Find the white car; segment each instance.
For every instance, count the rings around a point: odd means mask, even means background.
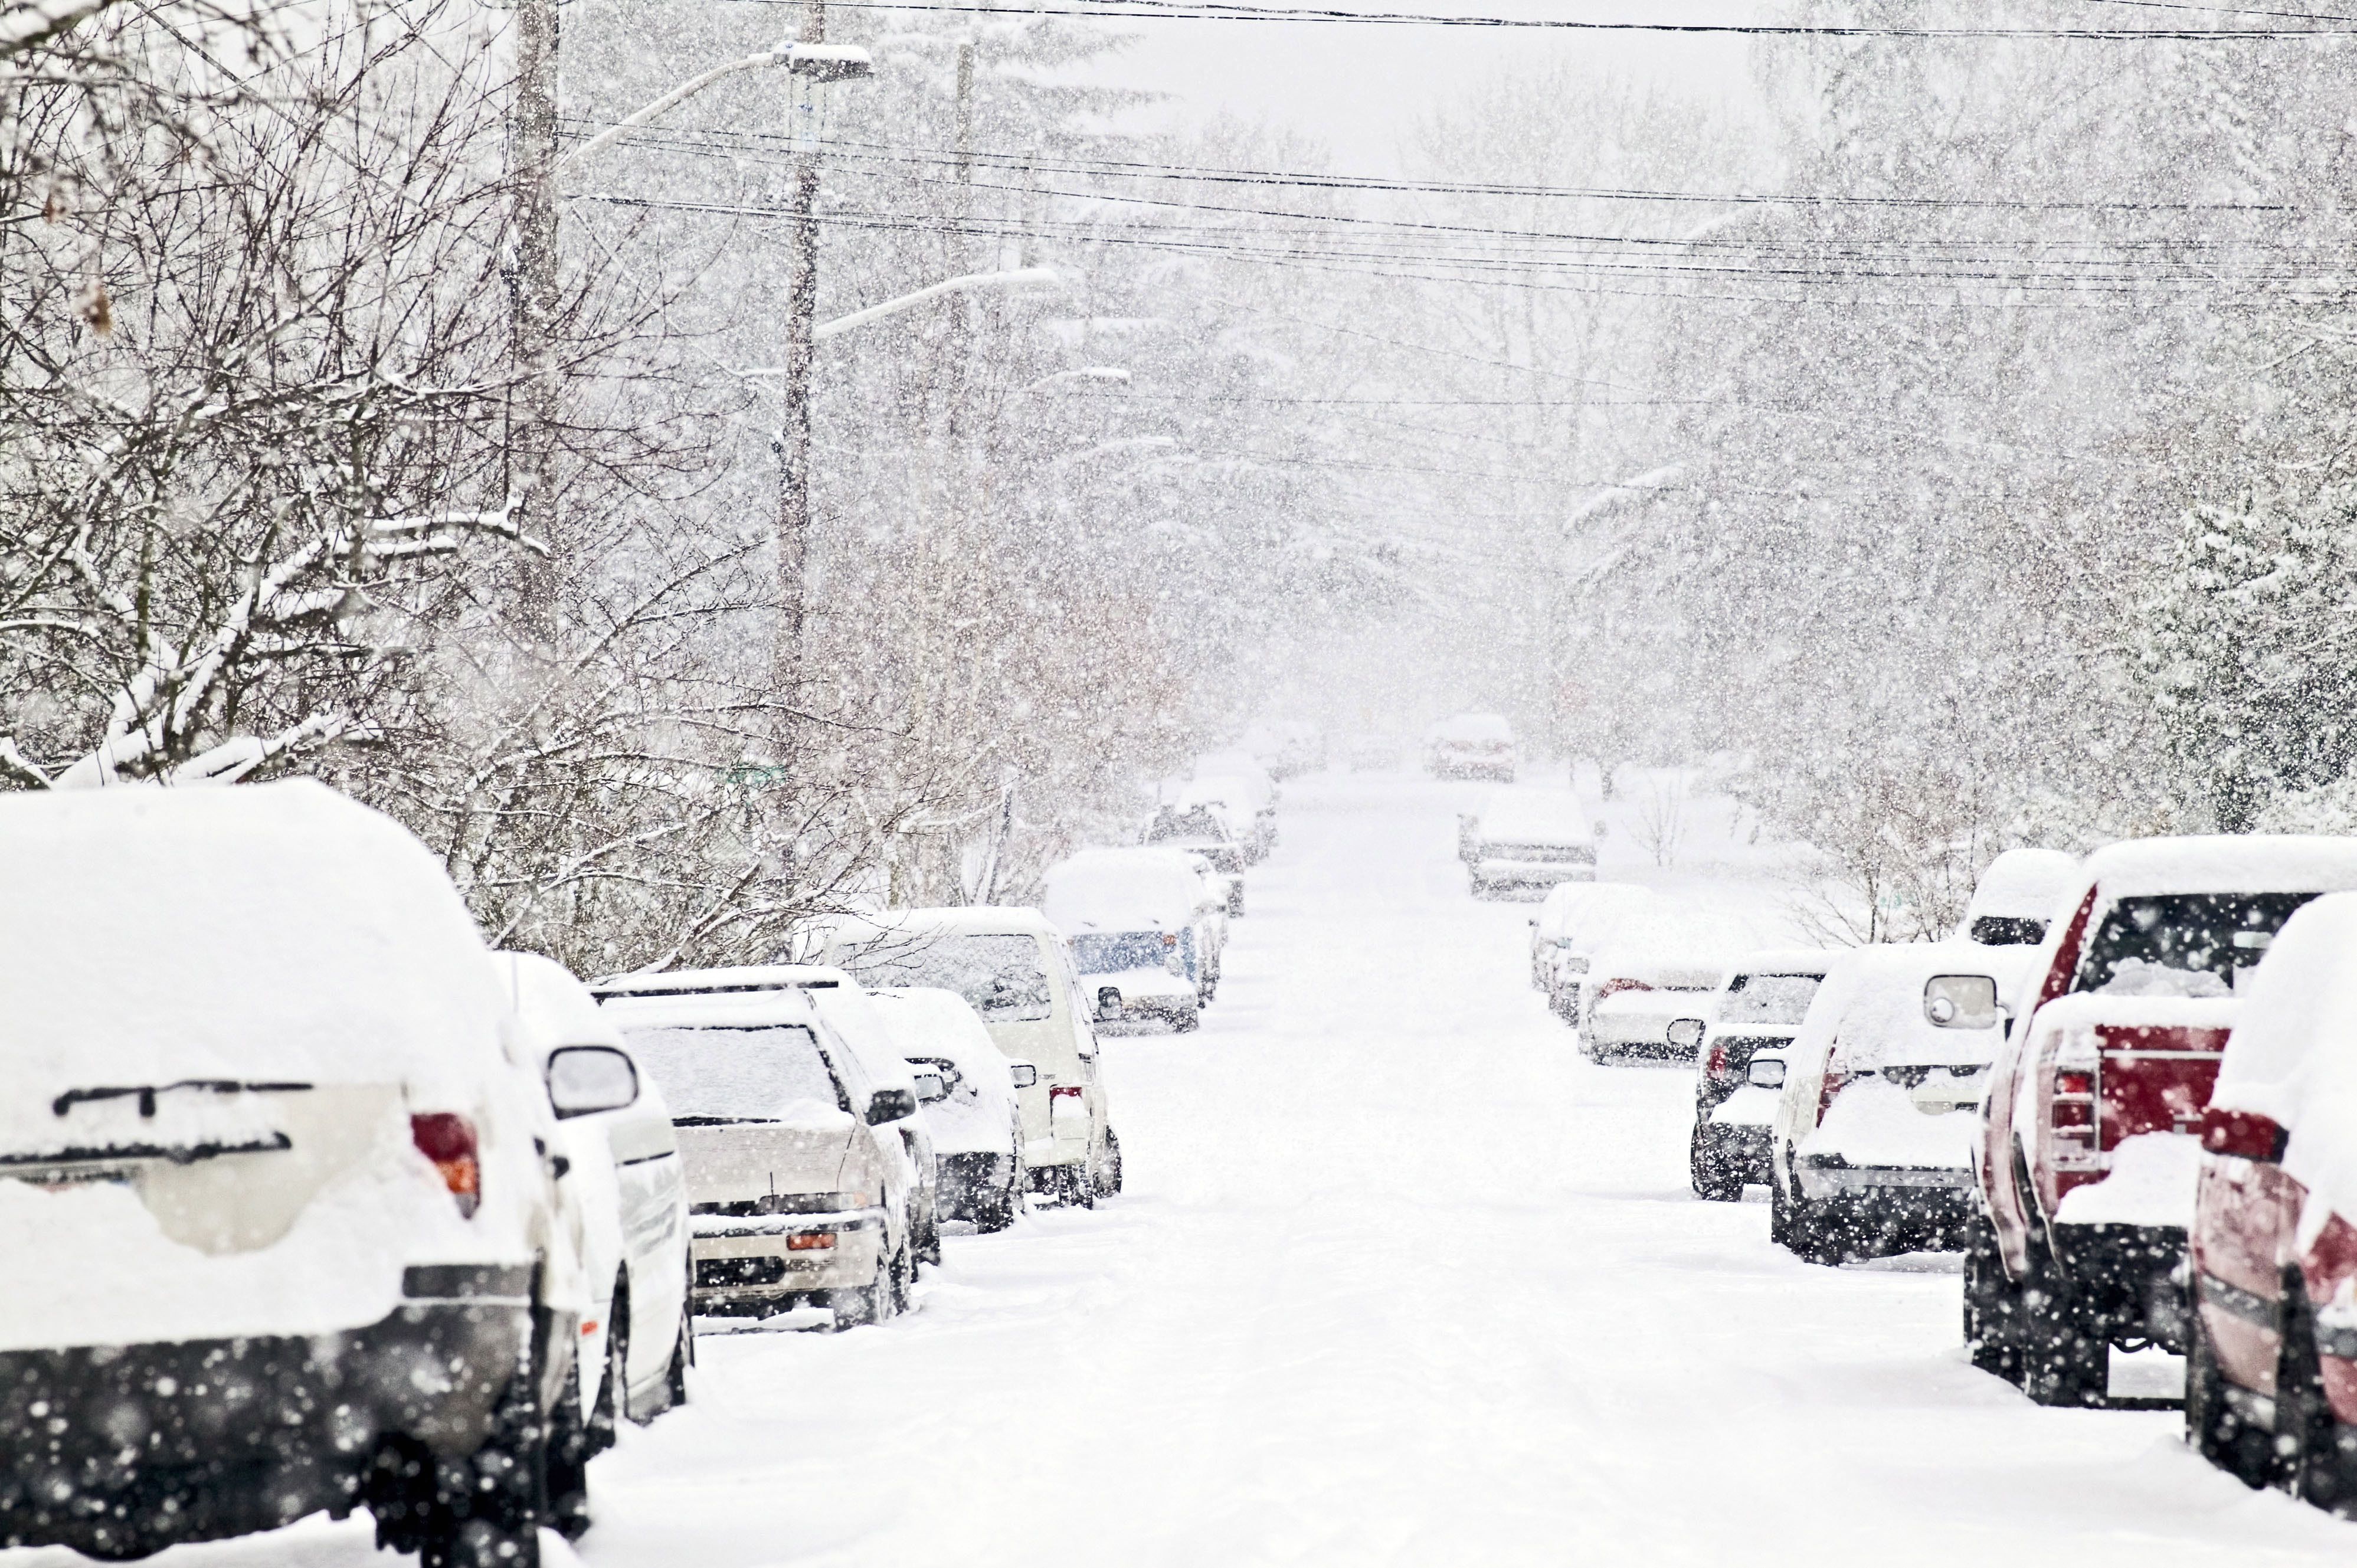
[[[2035,848],[2018,848],[2000,853],[1980,876],[1958,935],[1970,941],[1989,946],[2035,946],[2043,940],[2050,922],[2069,912],[2060,907],[2083,886],[2081,859],[2065,852]]]
[[[1755,1052],[1746,1073],[1755,1085],[1778,1079],[1779,1102],[1770,1135],[1772,1239],[1803,1257],[1827,1263],[1921,1249],[1955,1249],[1977,1205],[1970,1163],[1979,1105],[2030,950],[1950,942],[1871,945],[1837,955],[1790,1044]]]
[[[25,792],[0,798],[0,854],[11,888],[0,914],[0,1376],[11,1437],[0,1449],[0,1540],[119,1559],[367,1508],[382,1542],[450,1563],[479,1548],[521,1568],[539,1563],[540,1527],[586,1525],[586,1436],[568,1391],[587,1293],[549,1152],[559,1133],[477,929],[437,858],[399,824],[316,783],[298,781],[211,789]]]
[[[593,1454],[609,1444],[619,1418],[643,1423],[686,1400],[686,1369],[693,1360],[688,1208],[679,1143],[660,1088],[636,1063],[616,1026],[568,970],[539,954],[494,953],[494,972],[514,1006],[523,1048],[543,1076],[558,1124],[557,1150],[570,1165],[559,1190],[583,1213],[583,1253],[590,1298],[578,1348],[583,1363],[579,1391]]]
[[[1204,804],[1217,805],[1228,813],[1231,823],[1238,832],[1250,862],[1265,858],[1276,843],[1277,786],[1265,771],[1245,753],[1211,753],[1197,760],[1193,779],[1178,786],[1165,803],[1173,810],[1184,811]]]
[[[1589,1060],[1622,1059],[1634,1056],[1664,1058],[1692,1056],[1695,1043],[1673,1043],[1668,1026],[1675,1020],[1711,1017],[1716,997],[1733,964],[1725,950],[1676,946],[1642,939],[1599,950],[1586,977],[1586,1001],[1579,1027],[1579,1051]]]
[[[1516,743],[1508,719],[1494,714],[1461,714],[1436,724],[1427,733],[1426,743],[1426,768],[1437,779],[1480,778],[1511,784],[1517,774]]]
[[[1526,789],[1499,793],[1475,817],[1467,851],[1471,889],[1476,897],[1542,894],[1564,884],[1596,880],[1597,842],[1583,805],[1570,791]]]
[[[980,1015],[957,993],[941,989],[910,987],[870,990],[870,996],[909,1065],[939,1079],[941,1092],[925,1100],[922,1114],[932,1129],[942,1213],[990,1232],[1006,1228],[1020,1211],[1028,1185],[1019,1089],[1037,1082],[1034,1064],[1010,1062],[1000,1053]]]
[[[1551,950],[1542,950],[1543,981],[1552,1010],[1566,1024],[1577,1028],[1585,1006],[1587,978],[1597,954],[1614,944],[1645,935],[1667,924],[1669,902],[1648,887],[1626,883],[1573,883],[1557,889],[1550,898],[1562,900],[1554,918],[1561,923]]]
[[[803,1305],[829,1308],[838,1328],[881,1322],[904,1307],[915,1272],[918,1179],[900,1131],[919,1115],[911,1074],[907,1087],[875,1082],[864,1059],[816,1005],[802,971],[747,967],[629,976],[593,987],[639,1062],[664,1090],[678,1134],[690,1204],[695,1311],[715,1316],[766,1316]]]
[[[1066,935],[1083,990],[1100,1024],[1158,1023],[1181,1033],[1195,1028],[1211,984],[1207,967],[1210,939],[1200,881],[1169,852],[1142,849],[1089,849],[1055,865],[1047,873],[1041,912]]]
[[[1092,1023],[1093,999],[1085,999],[1062,935],[1039,910],[1020,908],[967,907],[894,911],[827,922],[814,931],[815,945],[824,958],[877,987],[929,986],[956,991],[978,1013],[1002,1055],[1012,1063],[1036,1067],[1036,1081],[1018,1090],[1024,1122],[1023,1163],[1033,1191],[1082,1206],[1121,1190],[1123,1166]]]

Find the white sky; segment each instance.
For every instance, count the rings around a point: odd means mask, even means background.
[[[1648,75],[1699,96],[1751,101],[1747,40],[1738,38],[1550,33],[1526,29],[1232,22],[1135,21],[1120,23],[1136,40],[1132,47],[1089,71],[1092,80],[1172,95],[1157,115],[1185,122],[1228,114],[1287,127],[1330,148],[1338,169],[1350,173],[1399,174],[1401,138],[1418,115],[1445,102],[1462,102],[1497,73],[1570,60],[1590,64],[1601,74]],[[1700,22],[1737,22],[1759,18],[1767,8],[1757,0],[1318,0],[1340,8],[1587,20],[1669,19]]]

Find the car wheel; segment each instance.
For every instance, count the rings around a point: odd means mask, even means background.
[[[2025,1393],[2040,1405],[2100,1407],[2107,1401],[2109,1342],[2083,1333],[2076,1319],[2073,1291],[2068,1276],[2035,1231],[2029,1239],[2021,1340]]]
[[[835,1331],[840,1332],[852,1327],[882,1324],[891,1316],[896,1290],[895,1273],[896,1253],[879,1253],[874,1280],[868,1286],[853,1289],[837,1289],[831,1294],[830,1302]]]
[[[2022,1306],[2020,1288],[2007,1272],[1992,1225],[1985,1214],[1976,1213],[1969,1223],[1964,1236],[1963,1278],[1963,1334],[1975,1367],[2018,1385],[2024,1379],[2019,1346]]]
[[[1200,1010],[1189,1010],[1176,1019],[1173,1026],[1174,1032],[1179,1033],[1192,1032],[1200,1026]]]
[[[587,1465],[592,1454],[592,1434],[581,1408],[579,1359],[576,1356],[556,1411],[551,1419],[546,1449],[547,1523],[570,1541],[577,1541],[590,1528]]]
[[[628,1369],[629,1312],[627,1275],[618,1276],[610,1306],[605,1346],[605,1375],[599,1395],[587,1419],[588,1453],[592,1457],[613,1445],[618,1420],[628,1415]]]
[[[2287,1283],[2276,1395],[2277,1420],[2275,1446],[2293,1494],[2311,1505],[2345,1518],[2357,1513],[2357,1434],[2339,1423],[2327,1398],[2317,1348],[2314,1319],[2300,1284]]]
[[[1118,1195],[1123,1189],[1123,1171],[1121,1152],[1116,1133],[1108,1126],[1106,1133],[1106,1149],[1103,1180],[1098,1184],[1098,1190],[1107,1197]]]
[[[912,1289],[916,1275],[915,1261],[905,1248],[895,1256],[889,1277],[890,1285],[889,1316],[898,1316],[910,1311],[912,1304]]]
[[[1707,1201],[1727,1202],[1740,1201],[1743,1186],[1738,1175],[1728,1173],[1724,1158],[1714,1141],[1706,1138],[1704,1126],[1698,1122],[1690,1136],[1690,1178],[1693,1189],[1698,1197]]]
[[[694,1337],[692,1303],[683,1300],[680,1326],[666,1374],[666,1409],[681,1407],[688,1402],[687,1369],[694,1362]],[[636,1417],[642,1424],[659,1412],[650,1412],[646,1418]]]

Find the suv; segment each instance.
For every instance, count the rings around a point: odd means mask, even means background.
[[[1517,774],[1517,756],[1510,721],[1497,714],[1466,714],[1444,720],[1431,727],[1426,739],[1426,768],[1436,779],[1483,779],[1512,784]]]
[[[594,987],[633,1054],[664,1091],[679,1137],[691,1209],[694,1307],[705,1315],[764,1316],[803,1305],[829,1308],[838,1328],[883,1321],[905,1306],[917,1255],[917,1176],[897,1131],[919,1114],[914,1090],[874,1081],[859,1054],[823,1016],[803,984],[804,972],[752,967],[634,976]]]
[[[1696,1016],[1673,1022],[1667,1035],[1673,1047],[1695,1050],[1695,1122],[1690,1140],[1690,1178],[1696,1196],[1711,1201],[1739,1201],[1745,1186],[1770,1181],[1769,1133],[1776,1104],[1775,1091],[1749,1085],[1746,1073],[1756,1051],[1786,1046],[1802,1022],[1834,956],[1820,950],[1753,954],[1738,965],[1717,999],[1713,1018]]]
[[[1102,1023],[1157,1022],[1180,1032],[1192,1030],[1215,983],[1210,970],[1211,935],[1200,882],[1172,852],[1138,848],[1085,850],[1057,864],[1047,872],[1041,910],[1067,936],[1095,1017]]]
[[[2347,1026],[2357,1006],[2357,893],[2322,896],[2292,916],[2255,971],[2219,1065],[2218,1079],[2201,1126],[2202,1150],[2189,1248],[2192,1292],[2185,1416],[2188,1439],[2205,1457],[2255,1487],[2281,1483],[2301,1498],[2345,1516],[2357,1514],[2357,1461],[2347,1434],[2357,1423],[2357,1335],[2351,1323],[2352,1282],[2357,1279],[2357,1188],[2346,1176],[2357,1141],[2352,1089],[2357,1089],[2357,1053],[2348,1048]]]
[[[1462,840],[1462,855],[1469,866],[1471,890],[1478,898],[1501,894],[1542,894],[1563,884],[1593,882],[1596,876],[1597,843],[1577,799],[1567,792],[1501,792],[1483,808]]]
[[[8,1244],[0,1319],[0,1545],[60,1544],[113,1560],[367,1507],[382,1543],[443,1563],[537,1563],[541,1525],[586,1523],[575,1356],[585,1297],[545,1093],[519,1058],[513,1018],[474,924],[436,858],[396,822],[304,780],[226,789],[24,793],[0,800],[0,852],[11,890],[0,918],[0,1202]]]
[[[2198,1129],[2237,1007],[2237,986],[2294,910],[2321,892],[2357,887],[2357,840],[2317,837],[2222,836],[2137,841],[2111,845],[2088,856],[2071,916],[2037,950],[2038,993],[1997,1056],[1973,1156],[1982,1210],[1968,1240],[1964,1301],[1965,1336],[1977,1365],[2019,1381],[2040,1403],[2099,1404],[2106,1398],[2109,1346],[2186,1348],[2181,1272],[2199,1162]]]
[[[977,1011],[999,1051],[1012,1063],[1035,1069],[1033,1081],[1018,1087],[1025,1138],[1021,1155],[1031,1190],[1084,1206],[1122,1187],[1121,1155],[1100,1068],[1092,1016],[1061,934],[1037,908],[983,907],[899,910],[833,922],[819,934],[826,959],[877,987],[929,986],[957,992]]]

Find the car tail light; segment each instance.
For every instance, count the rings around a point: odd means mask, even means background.
[[[1721,1080],[1731,1075],[1724,1044],[1714,1040],[1710,1047],[1706,1060],[1705,1070],[1706,1077],[1715,1081]]]
[[[1051,1109],[1058,1099],[1069,1097],[1077,1101],[1083,1097],[1083,1087],[1077,1085],[1056,1085],[1049,1088],[1049,1099]]]
[[[1650,991],[1654,988],[1642,981],[1626,977],[1617,977],[1604,981],[1597,990],[1594,1001],[1598,1004],[1620,993],[1630,991]]]
[[[790,1252],[832,1250],[836,1246],[836,1238],[832,1232],[813,1232],[790,1235],[786,1241],[786,1249]]]
[[[477,1133],[470,1120],[454,1113],[428,1113],[411,1117],[414,1145],[434,1164],[453,1196],[463,1217],[471,1218],[479,1208],[480,1195],[480,1169]]]
[[[1817,1122],[1822,1123],[1835,1098],[1849,1080],[1850,1076],[1846,1070],[1828,1066],[1823,1079],[1816,1114]]]
[[[2337,1213],[2331,1214],[2313,1242],[2305,1250],[2301,1262],[2309,1299],[2319,1305],[2333,1302],[2352,1278],[2357,1278],[2357,1230]]]
[[[2062,1067],[2054,1072],[2051,1114],[2051,1128],[2056,1140],[2079,1144],[2091,1151],[2096,1146],[2098,1127],[2097,1106],[2098,1085],[2097,1072],[2085,1067]]]
[[[2271,1119],[2255,1113],[2226,1111],[2213,1107],[2204,1110],[2201,1122],[2201,1145],[2207,1152],[2256,1161],[2280,1161],[2287,1136],[2282,1127]]]

